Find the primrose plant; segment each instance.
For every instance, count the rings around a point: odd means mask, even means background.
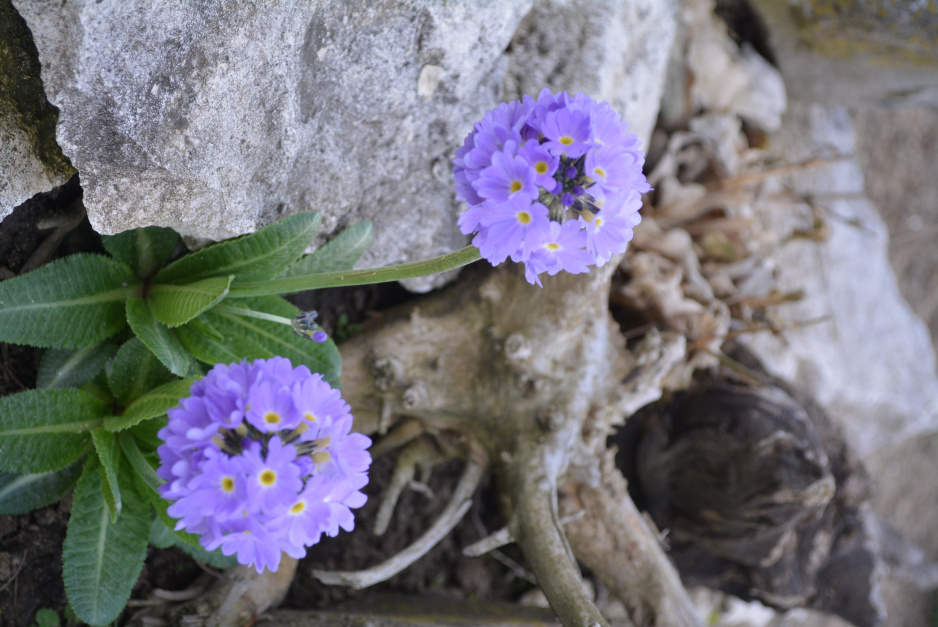
[[[107,255],[76,254],[0,284],[0,341],[43,348],[36,389],[0,398],[0,514],[19,514],[54,502],[73,491],[72,507],[63,553],[63,571],[68,602],[81,620],[97,626],[118,617],[142,568],[148,544],[180,547],[211,566],[226,567],[239,563],[276,571],[283,553],[299,558],[322,537],[354,528],[353,510],[365,503],[370,439],[352,431],[352,413],[336,388],[342,365],[336,346],[315,323],[315,312],[301,312],[281,295],[312,289],[394,281],[447,271],[480,259],[524,262],[527,280],[540,285],[539,273],[584,272],[623,251],[638,220],[639,193],[647,190],[637,141],[606,103],[544,91],[538,98],[500,105],[475,126],[453,160],[458,197],[470,206],[459,220],[463,233],[475,235],[472,246],[432,259],[380,268],[351,270],[371,243],[371,224],[356,224],[310,254],[303,254],[320,228],[319,213],[298,213],[248,235],[178,256],[179,236],[169,228],[147,227],[102,238]]]
[[[354,528],[353,510],[366,501],[360,490],[367,482],[369,438],[352,432],[352,414],[335,386],[342,368],[336,346],[315,323],[315,312],[302,312],[278,295],[321,287],[390,281],[445,271],[479,258],[472,248],[427,261],[369,270],[350,270],[371,243],[371,224],[356,224],[311,254],[303,255],[319,229],[320,215],[309,212],[293,215],[250,234],[173,259],[180,237],[168,228],[148,227],[102,238],[108,255],[79,254],[56,260],[32,272],[0,283],[0,341],[44,347],[35,389],[0,398],[0,514],[18,514],[55,502],[75,488],[63,555],[63,572],[68,601],[80,619],[94,626],[108,623],[119,615],[142,568],[148,543],[162,547],[175,544],[211,566],[226,567],[239,563],[276,570],[282,552],[298,558],[323,536]]]

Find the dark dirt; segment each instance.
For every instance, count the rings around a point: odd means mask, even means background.
[[[67,500],[55,505],[37,510],[21,516],[0,516],[0,603],[0,625],[30,625],[37,610],[44,607],[53,609],[61,614],[66,602],[62,577],[61,554],[70,504]]]
[[[761,56],[774,65],[776,65],[775,54],[769,45],[768,33],[767,29],[753,8],[747,0],[717,0],[715,4],[715,12],[717,16],[723,19],[727,26],[731,38],[738,44],[747,44],[752,46]]]
[[[431,593],[437,596],[486,600],[512,600],[533,586],[514,546],[482,558],[463,558],[461,549],[503,525],[491,477],[476,495],[477,505],[451,535],[415,565],[385,583],[362,592],[324,586],[310,577],[311,568],[350,570],[374,566],[409,545],[428,529],[446,504],[463,468],[458,460],[437,466],[429,483],[435,499],[408,490],[401,496],[394,519],[384,537],[375,537],[371,531],[381,495],[393,471],[394,453],[376,461],[370,485],[365,490],[370,499],[357,515],[355,532],[323,539],[301,563],[293,585],[283,607],[295,609],[324,608],[382,593]],[[0,625],[31,627],[38,609],[50,608],[64,618],[67,602],[62,579],[61,554],[70,507],[68,498],[57,504],[19,516],[0,516]],[[51,259],[77,252],[104,252],[99,239],[85,217],[76,227],[55,235],[55,225],[76,222],[83,212],[79,182],[77,176],[65,186],[37,196],[15,210],[0,225],[0,278],[9,278]],[[319,310],[321,324],[338,342],[360,331],[362,323],[387,308],[415,297],[395,283],[302,293],[290,299],[302,308]],[[155,589],[182,590],[201,574],[203,569],[179,549],[151,549],[131,598],[144,599]],[[0,343],[0,395],[16,393],[34,386],[40,351],[27,347]],[[121,620],[127,620],[135,610],[126,610]]]
[[[311,576],[311,569],[352,570],[371,567],[389,558],[417,539],[432,523],[445,506],[463,468],[460,461],[445,462],[436,468],[429,482],[435,496],[432,500],[413,491],[407,491],[400,497],[396,515],[384,537],[373,536],[372,530],[380,499],[393,471],[395,454],[390,454],[376,461],[370,474],[371,482],[364,490],[370,498],[365,506],[356,512],[356,528],[352,533],[341,532],[336,538],[323,538],[319,544],[310,548],[306,558],[301,561],[292,585],[281,609],[328,609],[343,604],[372,599],[383,594],[429,594],[435,597],[492,601],[511,601],[534,586],[524,577],[532,577],[521,563],[520,553],[513,546],[482,558],[462,557],[461,549],[505,525],[495,512],[499,512],[492,477],[488,478],[476,495],[476,503],[470,513],[449,536],[414,565],[386,582],[361,591],[321,584]],[[202,571],[188,556],[176,549],[159,550],[151,548],[143,571],[133,594],[133,599],[144,599],[156,588],[167,590],[182,590],[192,583]],[[126,622],[135,612],[131,607],[122,617]]]
[[[71,502],[66,501],[19,516],[0,516],[0,625],[29,625],[38,609],[45,607],[61,612],[66,603],[61,571],[61,549]],[[48,193],[38,195],[20,206],[0,224],[0,278],[8,278],[20,272],[54,229],[39,229],[42,223],[59,219],[81,196],[81,191],[76,177],[67,184]],[[0,343],[0,396],[15,393],[34,387],[40,352],[30,347]],[[80,250],[95,249],[94,242],[89,240],[90,225],[84,219],[84,224],[64,237],[50,254],[49,259]]]
[[[350,534],[341,533],[336,539],[325,538],[320,544],[313,547],[301,562],[287,601],[286,607],[322,609],[337,604],[391,592],[484,600],[514,600],[532,585],[517,575],[526,574],[520,565],[514,572],[493,557],[471,558],[462,555],[463,548],[500,528],[506,522],[494,513],[499,511],[491,475],[476,494],[476,502],[470,512],[452,533],[418,562],[387,582],[362,591],[323,585],[311,577],[310,569],[353,570],[374,566],[400,551],[419,537],[432,523],[445,506],[462,471],[462,462],[447,462],[436,467],[429,484],[435,496],[432,500],[417,492],[407,491],[400,497],[394,519],[383,537],[373,535],[372,530],[381,495],[393,469],[393,460],[390,455],[376,461],[370,474],[372,481],[366,489],[370,501],[356,514],[356,530]],[[507,547],[498,557],[516,563],[522,559],[513,547]]]

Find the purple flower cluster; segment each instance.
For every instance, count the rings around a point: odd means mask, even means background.
[[[522,100],[501,104],[476,124],[453,159],[457,196],[470,207],[460,216],[459,225],[464,234],[475,234],[473,243],[494,266],[508,259],[525,263],[525,276],[530,283],[541,285],[538,275],[545,271],[552,276],[563,270],[575,274],[589,271],[588,265],[603,266],[612,256],[624,251],[640,218],[638,211],[642,205],[640,194],[650,190],[641,169],[645,158],[637,138],[607,102],[599,103],[581,93],[574,97],[564,92],[555,96],[545,88],[536,101],[528,95]]]
[[[277,357],[227,365],[219,364],[190,388],[191,395],[168,413],[169,422],[158,434],[165,443],[158,448],[161,464],[157,472],[165,481],[159,493],[172,503],[167,512],[178,521],[176,527],[201,536],[200,542],[208,551],[220,547],[225,555],[237,554],[239,563],[255,566],[258,572],[278,569],[282,551],[298,559],[324,535],[336,536],[340,528],[350,532],[355,526],[351,509],[362,507],[367,497],[359,490],[368,483],[367,472],[371,462],[369,437],[351,432],[352,417],[339,392],[305,366],[294,368],[288,359]]]

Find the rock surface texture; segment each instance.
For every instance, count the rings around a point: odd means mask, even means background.
[[[816,210],[830,231],[826,242],[819,243],[795,237],[780,249],[768,271],[774,273],[780,291],[804,290],[804,298],[779,309],[786,321],[802,324],[800,329],[779,336],[755,335],[749,345],[773,373],[804,388],[842,424],[862,455],[920,433],[931,431],[938,422],[938,375],[927,329],[901,296],[887,254],[888,233],[874,206],[863,194],[863,175],[854,156],[803,173],[782,183],[806,201],[801,212],[772,212],[764,216],[780,237],[799,229],[811,229]],[[782,129],[773,139],[773,152],[790,163],[821,156],[853,155],[856,140],[848,111],[798,101],[789,107]]]
[[[55,131],[57,113],[47,100],[43,92],[38,59],[27,26],[8,0],[0,0],[0,148],[0,219],[6,217],[13,209],[34,195],[64,184],[76,172],[55,142]]]
[[[258,4],[67,3],[32,1],[14,3],[28,24],[38,47],[46,93],[61,112],[57,140],[81,174],[89,217],[96,230],[107,234],[150,224],[169,226],[194,239],[220,239],[251,231],[282,216],[311,208],[323,212],[323,235],[366,218],[375,222],[376,243],[362,265],[387,264],[440,254],[465,244],[454,222],[459,209],[452,190],[450,158],[473,123],[508,94],[536,92],[546,84],[555,89],[590,89],[594,97],[610,100],[645,139],[651,133],[659,92],[648,79],[661,69],[674,27],[675,3],[646,0],[574,4],[489,1],[445,4],[416,0],[387,3],[339,2],[284,4],[273,10]],[[539,50],[579,49],[586,33],[591,44],[566,67],[555,67],[546,82],[539,79]],[[414,280],[407,286],[422,292],[441,281]]]
[[[891,0],[866,0],[862,2],[844,2],[840,0],[754,0],[753,4],[768,28],[770,42],[790,95],[796,98],[846,106],[855,106],[859,103],[890,102],[938,105],[938,40],[934,37],[938,29],[938,7],[932,2],[895,2]]]
[[[898,276],[900,289],[914,310],[929,325],[934,349],[938,349],[938,269],[938,248],[934,244],[938,230],[938,179],[934,176],[938,153],[938,108],[923,107],[865,107],[854,113],[858,139],[857,144],[858,156],[863,167],[867,192],[879,210],[888,227],[890,235],[890,260]]]

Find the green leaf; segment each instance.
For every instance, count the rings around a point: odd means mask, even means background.
[[[225,339],[221,342],[213,340],[193,326],[187,325],[179,328],[179,337],[197,358],[208,363],[229,363],[246,359],[250,360],[280,356],[290,359],[294,366],[305,364],[311,371],[321,373],[328,382],[336,382],[341,372],[341,359],[332,339],[320,344],[300,337],[289,326],[269,321],[241,316],[233,313],[210,310],[197,319],[200,323],[209,325]],[[265,296],[248,299],[238,299],[238,303],[251,309],[291,319],[300,311],[295,306],[277,296]]]
[[[111,342],[105,342],[100,344],[75,350],[63,349],[47,349],[43,354],[39,367],[37,377],[37,388],[55,388],[78,387],[92,380],[99,373],[115,350],[115,344]]]
[[[144,456],[157,459],[157,448],[165,442],[158,436],[158,432],[167,425],[169,419],[165,416],[161,416],[156,418],[144,421],[130,428],[129,431]]]
[[[210,552],[199,546],[194,546],[182,540],[157,517],[152,523],[150,538],[150,544],[159,548],[167,548],[171,546],[176,546],[198,561],[218,569],[228,569],[238,565],[236,555],[226,556],[222,553],[220,548]]]
[[[91,430],[101,425],[107,412],[105,404],[87,392],[71,388],[66,389],[32,390],[0,398],[0,471],[20,473],[41,473],[62,468],[74,461],[86,450],[91,437]]]
[[[35,627],[60,627],[61,623],[60,618],[55,610],[48,608],[42,608],[37,610],[34,617]]]
[[[214,326],[210,323],[206,316],[202,316],[183,326],[176,329],[179,339],[188,351],[197,359],[206,364],[229,363],[239,362],[245,359],[269,358],[276,355],[249,337],[235,334],[224,335]]]
[[[120,405],[125,407],[148,390],[175,379],[174,375],[165,367],[143,343],[139,338],[130,338],[118,351],[113,360],[107,369],[107,376],[108,386]]]
[[[57,260],[29,273],[0,282],[0,342],[59,348],[77,348],[94,345],[115,334],[125,326],[122,302],[139,291],[139,283],[129,266],[101,255],[77,254]]]
[[[74,492],[73,503],[63,550],[63,576],[68,600],[79,618],[92,625],[104,625],[114,620],[124,608],[143,566],[150,526],[149,508],[125,472],[119,473],[120,489],[123,501],[122,515],[115,521],[111,521],[102,491],[100,466],[97,457],[93,456],[89,460]]]
[[[159,495],[158,488],[164,481],[157,476],[150,463],[146,461],[142,453],[127,432],[118,435],[122,448],[136,471],[135,478],[140,491],[144,494],[156,513],[157,517],[176,538],[182,542],[194,547],[200,547],[197,535],[181,530],[174,530],[178,521],[170,516],[167,511],[170,503]]]
[[[170,503],[164,499],[155,492],[149,490],[148,497],[151,505],[156,513],[157,517],[181,543],[194,547],[200,547],[199,540],[199,536],[188,532],[184,530],[175,530],[175,526],[178,521],[170,516],[167,511]]]
[[[127,300],[126,310],[127,320],[132,330],[150,351],[175,375],[184,377],[198,371],[198,367],[191,356],[170,329],[161,323],[155,318],[144,300],[135,298]]]
[[[368,249],[372,241],[373,235],[372,223],[366,221],[357,223],[344,231],[312,253],[303,256],[293,264],[280,277],[287,277],[339,271],[352,269]]]
[[[109,416],[104,421],[104,429],[111,432],[125,430],[143,421],[163,415],[170,409],[178,405],[180,399],[190,395],[190,389],[193,383],[193,379],[183,379],[169,382],[154,388],[128,405],[120,416]]]
[[[155,283],[179,283],[213,277],[235,275],[234,285],[246,280],[263,280],[277,275],[288,265],[295,261],[309,245],[320,227],[321,218],[317,212],[302,212],[264,227],[251,234],[209,246],[184,257],[168,265],[155,276]]]
[[[433,275],[453,270],[478,261],[482,258],[479,248],[470,245],[458,250],[433,258],[381,267],[293,276],[259,280],[246,280],[230,287],[229,298],[237,299],[265,295],[280,295],[322,288],[374,284]]]
[[[175,327],[185,323],[219,303],[227,294],[234,275],[205,279],[192,283],[178,285],[170,284],[156,284],[151,286],[148,295],[147,302],[155,318],[170,327]]]
[[[109,387],[107,380],[106,372],[102,370],[90,381],[82,385],[79,389],[94,396],[106,405],[110,407],[115,405],[116,401]]]
[[[226,570],[238,566],[237,556],[233,554],[228,556],[223,554],[221,548],[209,552],[200,545],[196,546],[183,541],[177,541],[176,546],[192,557],[196,561],[204,563],[211,567],[221,570]]]
[[[191,555],[197,556],[200,552],[205,553],[198,541],[199,537],[183,530],[175,531],[176,520],[167,513],[170,503],[160,496],[158,490],[165,481],[156,474],[155,465],[159,462],[147,459],[149,453],[153,453],[161,441],[149,442],[156,437],[148,433],[159,421],[150,421],[118,434],[118,439],[126,458],[132,466],[140,492],[144,494],[152,506],[163,528],[174,537],[174,541]],[[220,555],[209,559],[195,558],[221,568],[227,568],[227,562]],[[166,548],[162,543],[154,545]]]
[[[120,461],[117,439],[113,434],[101,428],[97,428],[92,431],[92,437],[99,461],[101,465],[103,493],[111,518],[111,522],[115,522],[120,514],[122,507],[121,493],[118,485],[117,468]]]
[[[140,449],[136,440],[131,433],[126,431],[120,433],[116,436],[121,448],[134,471],[136,475],[148,489],[158,494],[158,489],[165,481],[158,476],[154,465]]]
[[[81,472],[82,464],[77,462],[58,470],[39,474],[22,474],[0,473],[0,515],[19,515],[54,503],[61,499],[74,484]]]
[[[176,544],[176,538],[172,531],[156,516],[151,525],[149,544],[159,549],[166,549]]]
[[[226,341],[226,338],[216,329],[208,323],[204,317],[198,317],[187,324],[185,328],[190,331],[195,331],[204,336],[222,343]],[[219,362],[211,362],[214,363],[221,363]],[[182,335],[180,332],[180,338]]]
[[[141,278],[149,278],[164,264],[174,251],[179,241],[179,236],[173,229],[162,227],[150,226],[142,228],[133,229],[114,235],[108,235],[102,236],[102,242],[108,253],[115,258],[127,264]]]

